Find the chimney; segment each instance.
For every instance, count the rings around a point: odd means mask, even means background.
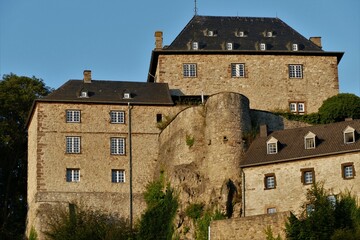
[[[162,49],[163,41],[163,32],[161,31],[156,31],[155,34],[155,49],[158,50]]]
[[[310,37],[310,39],[309,40],[319,47],[322,48],[321,37]]]
[[[265,125],[261,125],[260,128],[260,137],[267,137],[268,135],[268,131],[266,123]]]
[[[91,70],[84,70],[83,73],[83,77],[84,83],[91,83],[92,78],[91,75]]]

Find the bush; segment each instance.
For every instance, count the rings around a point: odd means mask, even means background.
[[[202,216],[203,215],[204,205],[205,204],[200,203],[196,203],[194,204],[190,204],[185,210],[186,215],[191,218],[191,219],[196,220]]]

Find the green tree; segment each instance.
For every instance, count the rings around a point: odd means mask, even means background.
[[[356,198],[349,193],[344,193],[339,195],[335,202],[331,201],[329,197],[330,193],[324,189],[323,184],[314,184],[307,194],[307,201],[304,206],[304,210],[301,216],[298,218],[294,215],[290,216],[286,225],[286,230],[287,238],[290,239],[302,240],[311,239],[326,240],[331,239],[335,240],[340,239],[349,239],[345,236],[351,235],[357,237],[353,239],[360,239],[360,209],[357,205]],[[313,211],[309,211],[308,206],[312,206]]]
[[[29,112],[34,99],[46,96],[51,90],[45,85],[41,79],[18,76],[13,73],[8,75],[4,75],[2,80],[0,80],[0,239],[22,239],[22,235],[24,231],[26,214],[27,164],[27,144],[26,123]]]
[[[331,97],[324,101],[322,105],[319,109],[319,114],[321,118],[322,123],[327,123],[343,121],[347,118],[360,119],[360,97],[353,94],[347,93],[342,93],[335,96]]]

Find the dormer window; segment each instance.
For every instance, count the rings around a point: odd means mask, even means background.
[[[83,98],[87,98],[88,96],[88,92],[86,91],[81,91],[80,97]]]
[[[123,95],[123,98],[126,99],[130,99],[131,97],[131,93],[127,92],[126,91]]]
[[[267,154],[274,154],[278,153],[278,140],[276,138],[272,137],[267,141]]]
[[[260,43],[260,49],[261,51],[265,51],[266,49],[266,44],[264,43]]]
[[[193,42],[192,45],[192,49],[194,50],[198,50],[199,46],[198,42]]]
[[[228,42],[227,44],[226,42],[226,46],[227,50],[233,50],[233,43]]]
[[[344,137],[344,143],[347,144],[354,143],[355,141],[355,129],[349,126],[347,126],[347,128],[343,131]]]
[[[316,135],[313,133],[312,132],[308,132],[305,136],[304,141],[305,145],[305,149],[314,149],[316,146]]]
[[[208,36],[212,37],[213,35],[214,37],[214,31],[210,30],[208,32]]]
[[[292,44],[292,51],[298,51],[298,44]]]
[[[273,32],[270,31],[266,33],[266,37],[273,37]]]
[[[239,31],[238,34],[239,37],[245,37],[245,33],[243,31]]]

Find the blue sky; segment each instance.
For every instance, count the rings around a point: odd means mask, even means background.
[[[140,1],[126,0],[0,0],[0,75],[12,73],[40,78],[50,87],[57,88],[70,79],[82,79],[83,69],[91,69],[93,79],[104,80],[146,81],[151,53],[154,47],[154,31],[159,30],[164,31],[164,44],[168,46],[177,35],[194,15],[194,0],[180,0],[176,1],[162,0]],[[339,65],[340,92],[348,92],[360,95],[360,0],[259,0],[255,1],[243,0],[197,0],[198,15],[226,16],[278,17],[307,38],[314,36],[321,36],[324,51],[346,52]]]

